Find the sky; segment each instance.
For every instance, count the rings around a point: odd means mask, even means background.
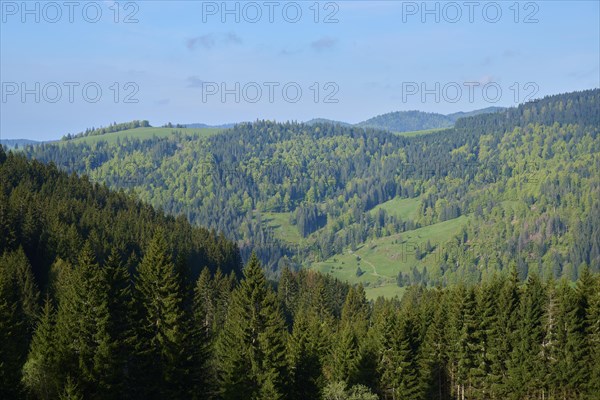
[[[0,139],[19,138],[47,140],[116,122],[146,119],[155,127],[169,122],[219,124],[260,119],[305,121],[314,118],[326,118],[355,123],[390,111],[417,110],[447,114],[493,106],[508,107],[547,95],[600,87],[600,1],[443,1],[439,2],[373,1],[152,1],[0,1]]]

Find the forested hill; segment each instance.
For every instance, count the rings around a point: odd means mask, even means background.
[[[256,122],[208,137],[180,133],[161,138],[42,146],[25,150],[26,155],[55,160],[64,168],[86,173],[113,186],[134,188],[144,200],[161,205],[179,217],[166,216],[124,192],[113,192],[103,185],[0,148],[0,398],[67,399],[361,399],[595,399],[600,389],[600,191],[599,90],[550,97],[496,114],[466,118],[451,130],[412,138],[353,127]],[[248,250],[255,247],[279,274],[277,286],[270,284],[258,258],[252,255],[241,274],[238,247],[223,236],[189,224],[188,218],[198,224],[220,227]],[[368,295],[403,293],[403,297],[368,301]],[[307,266],[294,272],[286,263]]]
[[[444,128],[451,128],[459,118],[468,117],[477,115],[497,112],[504,109],[501,107],[489,107],[469,112],[459,112],[447,115],[436,113],[429,113],[415,110],[409,111],[401,111],[386,113],[356,124],[357,126],[364,127],[387,130],[394,132],[405,132]]]
[[[34,145],[40,143],[37,141],[25,139],[0,139],[0,145],[1,145],[8,149],[18,149],[25,146],[30,145]]]
[[[403,137],[374,129],[324,124],[275,123],[263,121],[240,124],[222,133],[205,138],[181,133],[146,140],[124,139],[118,142],[47,144],[26,148],[25,155],[47,162],[54,161],[60,168],[87,175],[112,187],[133,189],[139,198],[174,215],[183,215],[194,224],[216,229],[237,240],[245,258],[254,248],[271,273],[286,265],[306,265],[344,279],[365,284],[372,294],[378,288],[420,282],[432,285],[464,281],[475,282],[515,265],[522,280],[535,270],[543,276],[577,278],[584,263],[596,271],[600,269],[600,237],[598,227],[600,190],[599,89],[552,96],[498,112],[459,119],[455,128],[416,137]]]
[[[207,267],[214,271],[220,269],[225,273],[239,274],[241,266],[239,251],[234,243],[203,228],[192,227],[184,217],[175,218],[167,216],[123,192],[111,192],[106,186],[60,171],[54,166],[28,160],[23,156],[12,152],[6,154],[0,146],[0,254],[23,251],[30,263],[38,285],[45,289],[52,269],[58,265],[67,264],[75,265],[85,244],[90,248],[96,261],[101,264],[105,263],[114,250],[127,262],[132,273],[156,231],[162,230],[171,246],[172,255],[180,267],[190,274],[189,279],[195,279],[202,268]]]

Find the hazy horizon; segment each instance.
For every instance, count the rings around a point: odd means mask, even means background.
[[[445,114],[494,106],[511,107],[529,99],[554,94],[600,87],[598,50],[600,46],[599,3],[584,1],[567,2],[471,3],[354,1],[309,3],[303,2],[168,2],[77,2],[71,7],[56,3],[2,1],[1,48],[2,87],[0,137],[48,140],[64,134],[117,121],[148,119],[154,126],[166,122],[197,121],[212,125],[231,121],[332,119],[355,123],[383,113],[414,109]]]

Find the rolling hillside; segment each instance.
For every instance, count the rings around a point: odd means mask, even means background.
[[[93,138],[96,143],[76,142],[27,148],[30,157],[53,162],[70,171],[88,174],[92,179],[117,188],[131,189],[143,200],[174,215],[183,215],[193,223],[221,231],[238,242],[244,258],[254,249],[274,276],[284,265],[309,267],[365,248],[368,243],[468,217],[471,221],[440,247],[442,260],[435,271],[422,262],[415,264],[423,283],[430,285],[461,281],[476,282],[516,265],[521,278],[535,272],[545,276],[577,278],[584,264],[600,270],[598,235],[589,221],[598,208],[599,118],[597,113],[600,90],[592,90],[548,97],[500,112],[458,119],[454,128],[406,136],[378,130],[319,123],[312,125],[262,121],[238,125],[217,135],[210,131],[193,135],[168,135],[140,141],[126,137],[118,144]],[[356,265],[348,262],[334,270],[339,277],[355,275]],[[385,275],[392,279],[399,271]]]

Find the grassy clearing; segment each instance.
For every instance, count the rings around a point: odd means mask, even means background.
[[[394,134],[402,136],[411,137],[429,134],[441,131],[450,128],[436,128],[434,129],[430,129],[414,131],[402,132],[394,132]]]
[[[145,140],[155,137],[167,137],[173,134],[173,132],[177,131],[187,135],[207,137],[217,134],[223,131],[223,129],[217,128],[159,128],[151,127],[149,128],[142,128],[130,129],[122,131],[109,133],[102,135],[91,136],[79,138],[68,141],[60,141],[52,142],[62,145],[66,143],[80,144],[82,143],[93,144],[101,141],[105,141],[109,143],[116,143],[118,138],[125,138]]]
[[[275,237],[281,240],[291,243],[299,243],[302,239],[296,227],[289,222],[291,214],[290,212],[282,213],[277,213],[267,212],[261,214],[261,218],[266,225],[274,230]]]
[[[396,198],[380,204],[373,208],[370,212],[374,214],[380,209],[384,209],[388,214],[393,215],[400,218],[405,221],[414,219],[416,216],[419,204],[419,198]]]
[[[429,226],[378,239],[368,241],[354,251],[347,250],[341,255],[337,255],[320,263],[315,263],[310,267],[323,273],[327,273],[352,284],[363,283],[369,297],[374,298],[381,295],[388,297],[402,294],[402,290],[396,286],[396,277],[400,271],[408,273],[415,267],[421,271],[424,267],[436,265],[439,261],[440,247],[455,235],[459,233],[461,228],[467,223],[469,217],[461,216],[461,217]],[[428,240],[435,250],[420,260],[415,255],[416,249],[424,249]],[[363,274],[357,277],[357,271],[359,267]]]

